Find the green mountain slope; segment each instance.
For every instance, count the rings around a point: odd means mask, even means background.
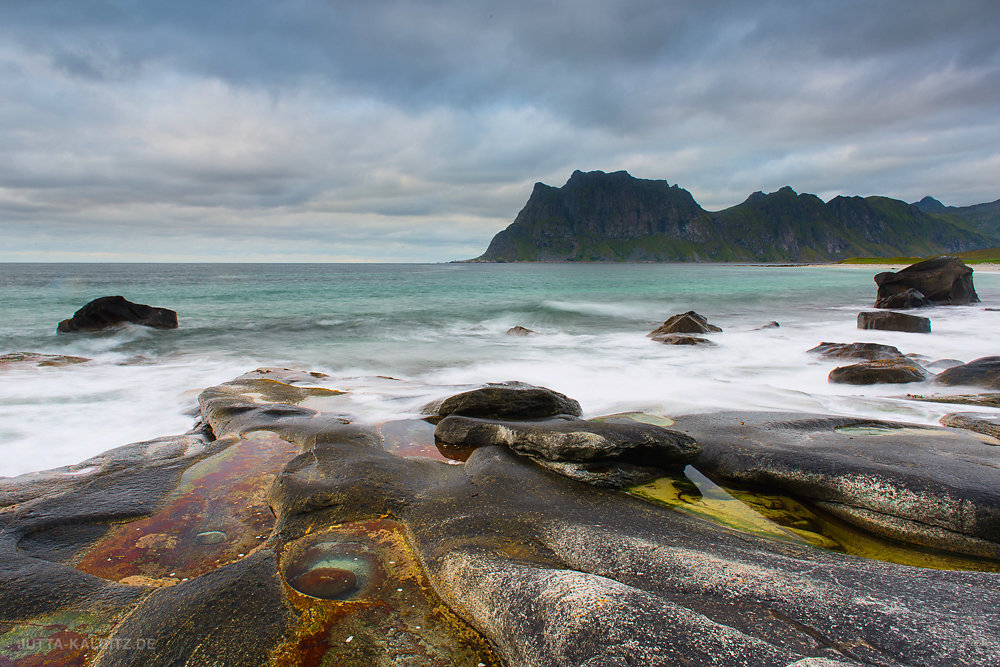
[[[561,189],[537,183],[526,204],[509,227],[496,235],[483,255],[471,261],[499,262],[518,261],[830,261],[859,256],[925,255],[990,247],[998,242],[960,216],[930,212],[923,207],[884,197],[838,197],[826,203],[812,194],[798,194],[788,186],[768,195],[757,191],[739,205],[714,213],[702,209],[688,191],[661,180],[637,179],[622,171],[612,173],[576,171]]]

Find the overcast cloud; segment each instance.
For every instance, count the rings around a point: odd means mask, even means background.
[[[710,211],[734,205],[755,190],[773,191],[785,185],[826,198],[840,194],[884,194],[913,202],[928,193],[954,206],[1000,198],[1000,15],[994,1],[747,2],[603,0],[485,3],[445,0],[410,2],[117,0],[5,0],[0,18],[0,261],[440,261],[477,256],[523,205],[535,180],[562,186],[574,169],[626,170],[638,177],[664,179],[686,188]]]

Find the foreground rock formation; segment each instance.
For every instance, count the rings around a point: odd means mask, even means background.
[[[130,302],[121,296],[108,296],[96,299],[88,303],[75,312],[73,317],[62,321],[58,324],[57,331],[62,333],[89,332],[99,331],[128,324],[135,324],[160,329],[178,329],[177,313],[169,309]]]
[[[201,425],[191,433],[122,447],[74,466],[0,481],[0,653],[9,664],[168,665],[182,663],[238,665],[722,665],[980,665],[1000,663],[1000,572],[1000,544],[1000,442],[968,431],[808,415],[728,414],[668,418],[625,414],[599,422],[570,418],[516,425],[526,412],[563,414],[576,403],[558,393],[522,385],[496,385],[435,403],[433,420],[489,425],[491,436],[464,453],[465,461],[387,434],[413,432],[414,420],[376,425],[352,424],[339,390],[314,385],[322,376],[263,368],[200,394]],[[927,569],[822,549],[802,537],[820,528],[798,517],[784,528],[771,520],[804,501],[857,525],[913,543],[945,547],[968,556],[913,555],[981,570]],[[579,482],[536,461],[621,459],[631,441],[648,436],[641,457],[675,446],[674,464],[695,463],[643,487],[643,497],[681,497],[686,505],[665,504]],[[688,511],[711,502],[703,473],[789,495],[786,499],[731,489],[726,502],[742,506],[758,530],[738,530]],[[598,434],[605,446],[517,452],[527,431],[552,444],[568,432]]]

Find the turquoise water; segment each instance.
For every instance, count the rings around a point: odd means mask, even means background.
[[[835,364],[817,360],[804,351],[824,340],[885,342],[932,357],[968,360],[1000,352],[992,343],[999,315],[983,307],[1000,305],[1000,274],[975,274],[983,306],[930,309],[934,335],[856,331],[856,312],[871,306],[875,291],[872,268],[786,267],[687,264],[608,265],[604,264],[266,265],[0,264],[0,352],[27,351],[85,356],[95,360],[79,367],[7,369],[0,397],[0,475],[67,464],[124,443],[187,430],[198,390],[263,365],[318,369],[332,375],[326,385],[351,389],[350,416],[375,421],[413,414],[427,399],[481,382],[516,379],[548,386],[578,398],[589,415],[639,408],[669,414],[726,408],[819,410],[933,422],[942,410],[897,399],[915,386],[863,388],[828,385],[825,377]],[[54,326],[92,298],[113,294],[178,311],[179,330],[157,331],[136,327],[95,335],[56,335]],[[644,335],[672,314],[694,309],[725,330],[713,348],[684,348],[653,343]],[[538,332],[527,339],[506,336],[504,331],[518,324]],[[772,319],[782,323],[779,329],[756,329]]]

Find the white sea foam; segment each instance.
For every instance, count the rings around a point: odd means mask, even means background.
[[[218,287],[220,296],[207,301],[202,293],[214,283],[191,283],[192,302],[184,303],[182,286],[165,281],[170,291],[149,301],[178,304],[182,328],[168,333],[135,327],[97,336],[56,337],[51,325],[67,307],[56,303],[37,313],[24,307],[0,331],[1,352],[24,350],[91,357],[94,362],[63,367],[4,370],[0,388],[0,476],[76,463],[115,446],[189,430],[199,391],[260,366],[282,366],[324,371],[332,376],[321,385],[349,391],[332,409],[369,423],[416,416],[424,403],[487,382],[518,380],[552,388],[580,400],[587,417],[638,409],[666,415],[723,410],[783,410],[832,413],[931,424],[954,409],[998,413],[988,409],[906,401],[906,393],[962,392],[925,383],[860,387],[827,383],[829,370],[849,362],[819,359],[805,351],[824,341],[885,343],[934,359],[952,358],[964,361],[1000,353],[995,334],[1000,315],[981,306],[927,309],[919,314],[932,318],[932,335],[857,330],[856,314],[870,305],[874,290],[869,277],[807,269],[742,270],[700,297],[696,291],[714,268],[678,267],[681,277],[691,272],[683,299],[668,291],[678,278],[671,272],[661,295],[647,285],[636,295],[624,284],[606,288],[622,292],[619,299],[581,295],[570,278],[600,272],[612,282],[625,270],[629,277],[649,275],[658,282],[671,267],[558,267],[547,273],[545,267],[472,267],[467,270],[414,272],[410,279],[452,281],[491,278],[475,288],[443,281],[396,303],[376,284],[357,289],[354,302],[332,298],[322,281],[304,281],[286,305],[272,303],[269,290],[253,298]],[[645,334],[670,315],[694,308],[726,330],[709,336],[715,347],[666,346],[652,341]],[[986,306],[1000,306],[1000,274],[975,276]],[[528,337],[507,336],[503,332],[517,324],[538,332]],[[549,289],[536,283],[553,275],[564,281]],[[499,291],[494,276],[521,282]],[[774,284],[751,291],[756,275]],[[816,286],[812,293],[794,292],[811,280]],[[757,329],[770,320],[779,320],[780,328]],[[477,296],[485,287],[494,290],[492,298]]]

